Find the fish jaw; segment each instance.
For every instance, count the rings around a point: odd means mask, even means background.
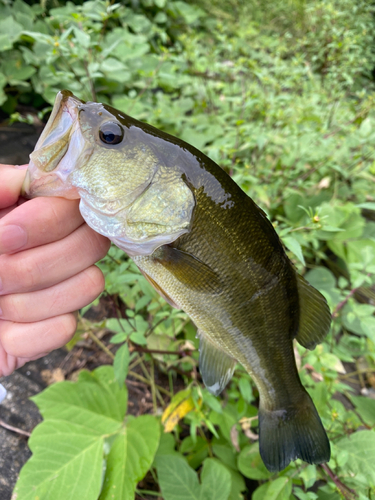
[[[77,167],[79,158],[87,155],[89,144],[84,139],[80,130],[78,117],[80,106],[84,103],[68,91],[62,91],[57,94],[51,115],[30,157],[29,165],[22,188],[22,195],[28,198],[39,196],[62,196],[68,199],[76,199],[80,197],[77,190],[70,181],[69,177],[73,170]]]

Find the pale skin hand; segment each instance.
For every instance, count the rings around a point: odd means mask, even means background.
[[[60,198],[37,198],[23,203],[19,198],[26,168],[0,164],[0,376],[6,376],[30,360],[36,359],[66,344],[74,335],[76,328],[76,316],[73,312],[92,302],[104,289],[104,278],[100,270],[93,264],[105,256],[110,246],[109,240],[95,232],[84,223],[78,208],[78,200],[71,201]]]

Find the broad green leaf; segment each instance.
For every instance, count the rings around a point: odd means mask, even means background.
[[[349,436],[342,439],[336,444],[339,449],[347,451],[349,453],[349,457],[345,467],[347,468],[355,474],[361,473],[367,475],[370,485],[375,485],[375,470],[374,466],[375,460],[375,431],[364,430],[358,431]]]
[[[231,440],[230,434],[233,427],[238,421],[238,415],[235,409],[231,406],[227,405],[220,414],[215,412],[211,412],[209,418],[213,425],[218,425],[224,437],[225,437],[229,443]]]
[[[128,372],[129,362],[130,358],[129,349],[127,343],[124,343],[116,352],[114,361],[113,365],[115,377],[120,386],[123,386]]]
[[[342,363],[338,357],[331,353],[325,352],[319,356],[319,358],[323,366],[329,369],[337,371],[339,373],[346,373],[346,371]]]
[[[45,419],[57,418],[83,425],[89,428],[96,429],[103,433],[112,433],[119,429],[123,420],[126,409],[127,395],[127,390],[125,386],[120,390],[114,376],[112,367],[102,367],[96,370],[103,372],[108,377],[109,371],[112,377],[110,381],[98,380],[95,375],[96,371],[92,373],[81,374],[79,383],[67,382],[62,382],[52,385],[32,399],[36,403]]]
[[[201,475],[201,482],[202,482],[200,494],[200,500],[227,500],[231,490],[231,476],[227,468],[216,459],[208,458],[203,463],[203,467]]]
[[[305,262],[300,243],[293,237],[291,236],[286,236],[282,238],[283,242],[288,249],[297,257],[304,266],[306,265]]]
[[[253,399],[252,388],[249,379],[244,377],[241,377],[239,381],[239,388],[242,396],[247,403],[250,403]]]
[[[0,51],[5,51],[11,48],[12,48],[12,41],[10,37],[6,34],[1,34],[0,32]]]
[[[357,410],[362,420],[370,426],[375,426],[375,400],[366,397],[360,396],[351,396],[350,398]]]
[[[259,480],[268,478],[272,475],[266,468],[260,456],[258,443],[253,443],[255,444],[245,446],[241,452],[238,458],[238,468],[243,475],[251,479],[255,479]]]
[[[90,44],[90,35],[81,29],[75,28],[74,27],[74,31],[75,37],[79,44],[83,47],[88,48]]]
[[[111,318],[107,320],[106,321],[106,328],[115,332],[117,332],[125,335],[124,339],[125,338],[132,332],[134,331],[134,328],[132,327],[127,319],[119,318],[120,319],[115,318]]]
[[[39,431],[34,440],[33,435],[29,441],[30,448],[33,452],[32,456],[22,469],[12,497],[22,500],[65,500],[69,498],[76,498],[82,500],[96,500],[100,491],[104,440],[102,436],[85,435],[81,433],[60,433],[58,426],[53,427],[55,432],[47,432],[44,436],[44,422],[38,427]],[[72,429],[76,428],[73,424]]]
[[[242,493],[246,488],[246,486],[244,478],[242,474],[232,468],[225,465],[231,476],[231,491],[228,500],[238,500],[242,499],[241,491]]]
[[[270,482],[268,487],[264,496],[264,500],[289,500],[292,490],[292,482],[290,478],[283,476],[285,477],[280,477]]]
[[[335,286],[336,282],[334,275],[327,269],[322,267],[318,267],[306,273],[305,278],[310,284],[319,290],[325,290],[329,291]]]
[[[162,455],[171,455],[176,454],[176,455],[180,454],[175,450],[176,443],[174,438],[172,434],[168,433],[161,433],[159,444],[155,457],[155,462],[156,462],[159,456]]]
[[[293,492],[296,497],[300,500],[315,500],[318,496],[317,494],[311,491],[306,492],[299,488],[294,487]]]
[[[316,480],[317,476],[317,469],[316,465],[309,465],[303,469],[300,473],[299,476],[303,479],[304,483],[306,489],[312,487]]]
[[[252,500],[265,500],[266,497],[265,496],[269,486],[269,483],[267,482],[256,489],[252,495]]]
[[[200,491],[200,486],[198,481],[198,477],[195,471],[190,467],[182,456],[178,456],[174,455],[159,455],[156,464],[158,476],[159,484],[162,492],[163,500],[201,500]]]
[[[84,370],[80,372],[78,381],[82,381],[96,383],[100,385],[104,390],[116,399],[118,410],[118,418],[120,418],[126,413],[127,407],[127,391],[126,387],[120,387],[116,382],[113,365],[102,365],[91,372]]]
[[[99,500],[112,500],[114,497],[117,500],[133,500],[136,485],[145,475],[151,466],[159,443],[160,433],[160,426],[156,418],[148,415],[144,415],[130,420],[123,431],[119,435],[114,442],[108,457],[106,471],[103,488]]]
[[[222,463],[235,470],[237,470],[237,457],[233,447],[227,440],[223,438],[219,439],[215,438],[212,442],[212,447],[214,455],[219,458]]]
[[[11,43],[17,40],[23,29],[23,26],[15,21],[12,16],[7,17],[7,18],[0,20],[0,35],[4,35],[7,36]]]

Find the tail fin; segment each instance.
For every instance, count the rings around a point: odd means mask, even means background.
[[[264,463],[270,472],[278,472],[287,467],[290,462],[299,458],[311,464],[318,464],[330,461],[330,444],[317,411],[309,395],[304,391],[298,406],[272,411],[259,408],[259,433],[260,453]]]

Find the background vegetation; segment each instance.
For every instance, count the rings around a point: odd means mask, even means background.
[[[106,275],[106,293],[115,306],[109,318],[96,324],[82,317],[77,335],[88,334],[113,358],[115,364],[80,373],[79,380],[56,383],[35,398],[44,419],[29,439],[33,455],[23,469],[14,493],[16,499],[120,499],[161,497],[167,500],[213,499],[304,500],[374,499],[375,493],[375,173],[374,149],[375,129],[374,93],[375,44],[374,3],[369,0],[230,1],[206,0],[157,0],[58,2],[31,2],[0,0],[0,106],[11,120],[34,121],[44,119],[59,89],[68,88],[81,98],[109,103],[131,115],[190,142],[219,163],[268,214],[299,271],[326,296],[333,313],[333,327],[325,342],[312,352],[295,345],[301,380],[312,396],[332,443],[332,459],[328,465],[316,466],[297,461],[279,474],[270,474],[261,463],[257,442],[257,390],[240,365],[223,396],[215,399],[203,387],[197,371],[195,328],[183,312],[172,309],[158,296],[123,253],[114,247],[100,265]],[[127,389],[124,383],[127,374],[150,387],[153,405],[149,416],[127,416]],[[147,472],[148,491],[138,484]],[[108,345],[102,332],[115,332]],[[25,106],[32,106],[37,112],[24,114]]]

